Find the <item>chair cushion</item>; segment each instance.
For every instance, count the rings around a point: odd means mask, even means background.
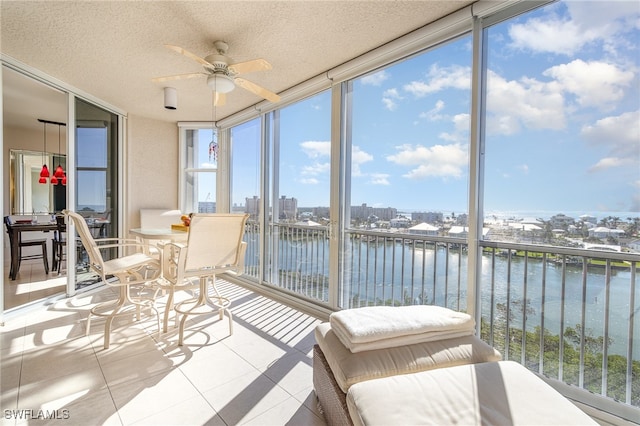
[[[125,270],[135,269],[142,266],[155,266],[160,267],[159,261],[143,253],[136,253],[134,254],[118,258],[117,258],[104,262],[105,270],[105,274],[113,274]]]
[[[535,425],[597,425],[597,423],[544,381],[521,365],[512,361],[500,361],[450,367],[363,382],[353,385],[347,394],[347,404],[350,416],[355,425],[453,425],[516,425],[520,424]]]
[[[418,343],[404,346],[353,353],[343,345],[332,329],[330,323],[322,323],[315,328],[315,338],[330,366],[337,382],[343,392],[347,392],[350,386],[363,381],[395,375],[411,373],[437,368],[473,363],[492,361],[497,361],[501,359],[500,353],[474,335],[435,341]]]

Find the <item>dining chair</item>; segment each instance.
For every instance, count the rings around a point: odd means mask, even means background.
[[[248,214],[193,214],[189,228],[187,244],[173,242],[162,244],[162,279],[158,281],[162,287],[168,287],[169,294],[164,315],[164,331],[172,308],[176,313],[176,326],[180,314],[178,346],[183,346],[185,323],[190,315],[210,314],[217,311],[221,321],[226,312],[229,320],[229,334],[233,333],[232,313],[229,308],[231,303],[229,299],[221,295],[216,286],[216,275],[222,273],[242,274],[244,267],[244,260],[247,244],[242,241]],[[197,294],[193,297],[173,305],[176,291],[194,286],[198,286]]]
[[[171,224],[181,224],[182,211],[175,209],[167,209],[143,208],[139,210],[140,218],[140,229],[171,229]],[[159,252],[158,245],[169,241],[167,240],[149,240],[144,242],[150,246],[150,253],[159,258]]]
[[[4,216],[4,222],[9,238],[10,248],[17,244],[17,251],[18,255],[17,264],[14,271],[14,262],[11,258],[10,277],[14,278],[19,270],[22,260],[38,259],[42,258],[46,275],[49,273],[49,267],[47,251],[47,239],[45,238],[30,239],[26,240],[22,239],[22,233],[18,232],[16,238],[13,232],[11,232],[12,221],[10,216]],[[41,250],[40,254],[35,254],[23,255],[22,248],[25,247],[37,247],[39,246]]]
[[[52,242],[52,271],[57,271],[60,275],[62,261],[65,260],[66,244],[66,229],[65,216],[61,214],[55,215],[56,221],[56,228],[54,231]]]
[[[140,216],[140,227],[143,228],[166,229],[170,228],[172,224],[177,224],[181,223],[180,217],[183,213],[179,210],[171,209],[141,208],[139,212]]]
[[[85,219],[77,213],[64,210],[64,215],[71,220],[87,253],[89,260],[89,268],[99,275],[105,284],[119,288],[119,295],[117,299],[97,304],[90,311],[87,321],[86,334],[89,335],[92,316],[105,317],[104,348],[109,349],[111,325],[116,317],[129,314],[135,309],[136,319],[140,321],[140,315],[142,308],[147,308],[155,313],[159,336],[160,330],[159,313],[155,306],[155,298],[142,296],[141,287],[148,287],[160,276],[161,268],[158,260],[143,253],[143,244],[133,239],[110,238],[94,239]],[[124,255],[107,260],[103,258],[102,251],[115,249],[124,250],[129,250],[133,248],[139,250],[132,254]],[[133,294],[134,286],[137,291]]]

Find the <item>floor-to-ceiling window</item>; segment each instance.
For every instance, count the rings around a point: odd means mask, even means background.
[[[254,278],[259,279],[260,253],[260,223],[262,182],[261,178],[263,170],[261,166],[261,126],[262,120],[258,118],[232,128],[230,132],[231,138],[231,213],[248,213],[250,216],[247,223],[247,231],[245,239],[248,245],[245,260],[245,274]]]
[[[640,359],[640,345],[628,338],[640,327],[636,310],[640,303],[633,262],[598,259],[597,250],[622,253],[634,250],[628,244],[637,238],[640,203],[640,57],[638,53],[640,9],[637,2],[602,2],[560,1],[488,27],[484,33],[487,40],[483,222],[489,230],[484,239],[498,248],[483,255],[482,298],[484,333],[504,355],[549,376],[638,406],[637,370]],[[560,247],[566,251],[553,253],[539,246]],[[627,371],[634,370],[633,389]]]
[[[327,228],[329,217],[331,125],[330,91],[325,91],[269,114],[269,164],[270,192],[268,213],[269,231],[269,259],[265,272],[269,281],[287,290],[316,300],[327,301],[329,259],[328,255]]]
[[[465,268],[459,268],[461,252],[451,253],[445,245],[428,245],[400,237],[448,235],[450,230],[465,229],[467,225],[469,126],[471,75],[470,36],[465,36],[403,61],[348,82],[350,131],[347,135],[347,156],[350,160],[345,179],[347,191],[345,228],[349,231],[344,240],[344,265],[341,306],[345,308],[376,304],[436,303],[460,309],[467,303],[459,297],[461,287],[466,285]]]
[[[75,187],[76,193],[75,197],[76,203],[75,210],[85,218],[95,238],[114,237],[118,235],[118,208],[119,204],[118,189],[119,166],[118,161],[118,115],[80,99],[76,99],[76,131],[75,136],[76,146]],[[86,253],[79,249],[76,266],[76,289],[95,282],[94,276],[86,267]],[[114,251],[102,253],[107,259],[118,254]]]
[[[270,185],[265,205],[269,239],[261,256],[267,266],[260,280],[312,298],[334,310],[370,305],[437,304],[459,310],[477,310],[481,337],[502,351],[504,358],[515,360],[541,374],[589,392],[578,392],[580,400],[625,417],[625,410],[611,409],[613,399],[638,407],[638,349],[635,336],[639,327],[638,250],[640,147],[639,101],[637,3],[567,2],[540,5],[544,2],[518,2],[496,13],[482,14],[482,5],[474,5],[467,27],[435,34],[414,51],[381,68],[383,61],[358,75],[332,80],[333,112],[320,122],[308,108],[313,98],[269,110],[262,122],[267,161],[261,188]],[[332,232],[336,218],[301,209],[325,197],[323,188],[328,188],[329,212],[339,211],[340,243],[335,251],[320,256],[321,249],[336,248]],[[340,257],[338,278],[321,283],[322,272],[304,270],[307,263],[321,269],[333,264],[334,256]],[[312,129],[321,124],[320,133],[293,137],[298,129]],[[330,117],[340,117],[340,137]],[[320,171],[329,169],[333,186]],[[326,284],[329,293],[312,294]]]

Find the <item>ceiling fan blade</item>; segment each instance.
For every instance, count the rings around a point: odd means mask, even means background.
[[[242,62],[229,65],[229,69],[236,74],[240,74],[259,71],[268,70],[273,69],[270,63],[263,59],[256,59],[250,61]]]
[[[166,44],[164,46],[197,62],[204,66],[211,67],[212,67],[212,64],[211,64],[204,59],[195,54],[188,51],[178,46]]]
[[[251,92],[268,100],[272,102],[277,102],[280,100],[280,96],[276,95],[276,94],[249,81],[241,78],[235,78],[234,80],[237,85]]]
[[[186,79],[198,77],[208,74],[204,73],[200,72],[201,73],[193,73],[183,74],[168,76],[152,78],[152,82],[161,82],[173,80]]]
[[[226,103],[226,94],[217,92],[213,92],[214,98],[214,106],[224,106]]]

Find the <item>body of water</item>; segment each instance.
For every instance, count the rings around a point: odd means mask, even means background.
[[[495,310],[498,304],[506,305],[511,300],[511,326],[532,331],[544,321],[544,328],[555,334],[560,334],[562,318],[566,328],[584,324],[587,335],[593,337],[604,336],[608,317],[609,353],[627,356],[629,340],[628,332],[632,291],[631,270],[613,270],[608,283],[604,268],[590,266],[583,280],[582,266],[567,266],[563,282],[562,265],[540,260],[515,257],[509,262],[506,257],[482,255],[481,309],[483,318],[488,320],[492,302]],[[355,240],[345,251],[348,261],[345,266],[343,294],[345,307],[350,304],[355,307],[367,300],[387,301],[391,300],[432,303],[458,310],[466,310],[467,278],[467,252],[431,246],[408,246],[399,242],[371,243]],[[312,239],[294,242],[281,240],[279,255],[279,270],[296,274],[306,281],[308,275],[328,277],[328,239]],[[636,330],[640,330],[640,290],[635,290]],[[640,360],[640,343],[633,348],[633,359]],[[520,301],[528,300],[526,316]]]

